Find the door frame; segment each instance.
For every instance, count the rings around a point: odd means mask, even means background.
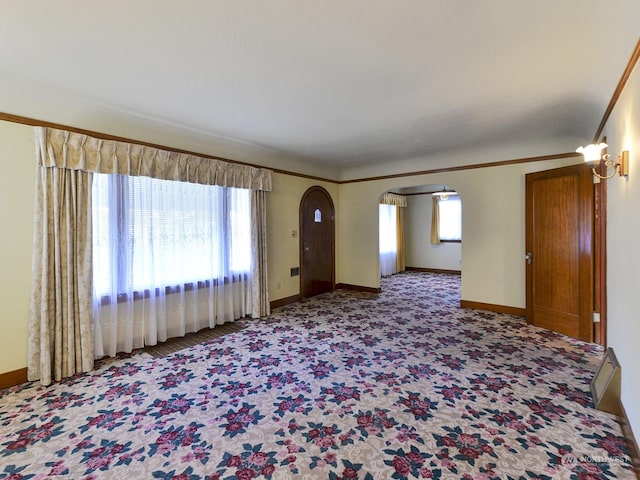
[[[327,190],[321,186],[315,185],[307,189],[301,198],[299,206],[299,256],[300,280],[299,284],[300,298],[308,298],[304,296],[304,253],[304,211],[303,206],[308,196],[313,192],[320,192],[325,195],[329,202],[330,207],[331,245],[331,278],[332,290],[335,290],[335,208],[334,203],[331,196]]]
[[[607,346],[607,231],[606,227],[607,217],[607,180],[601,180],[594,176],[594,268],[594,311],[600,313],[600,323],[594,323],[594,342],[601,345],[606,348]],[[600,176],[606,176],[607,169],[602,159],[597,169]],[[606,135],[601,141],[605,143],[608,141]],[[606,154],[606,149],[601,153]]]

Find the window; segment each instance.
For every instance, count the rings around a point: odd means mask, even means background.
[[[381,275],[385,276],[393,274],[397,272],[396,264],[397,252],[397,206],[386,204],[379,204],[379,237],[380,265]]]
[[[440,242],[461,242],[461,198],[457,195],[452,195],[445,199],[441,198],[438,204],[440,220]]]
[[[93,187],[93,235],[94,291],[97,298],[127,292],[140,292],[154,288],[171,287],[214,281],[228,281],[231,277],[250,272],[251,264],[250,190],[211,186],[133,176],[94,174]]]
[[[379,231],[380,253],[394,253],[397,251],[396,212],[397,207],[385,204],[379,204]]]

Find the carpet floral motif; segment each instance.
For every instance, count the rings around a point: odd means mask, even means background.
[[[303,478],[310,479],[557,479],[635,478],[616,417],[593,409],[588,388],[602,354],[602,348],[531,326],[518,317],[459,308],[460,277],[454,275],[409,273],[382,279],[382,294],[368,296],[340,290],[278,309],[267,319],[248,321],[244,330],[157,359],[143,353],[103,362],[93,373],[78,376],[46,388],[31,383],[0,392],[0,479],[142,479],[231,480]]]

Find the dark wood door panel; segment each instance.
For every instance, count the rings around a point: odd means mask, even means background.
[[[570,176],[541,180],[533,182],[534,195],[533,216],[533,227],[536,233],[533,242],[533,261],[531,266],[534,270],[533,299],[534,307],[544,307],[573,314],[579,314],[579,294],[573,286],[578,285],[580,272],[579,263],[579,243],[576,233],[580,225],[579,205],[575,200],[578,196],[578,184],[576,176]],[[548,281],[553,277],[553,282]]]
[[[335,288],[335,247],[334,206],[330,196],[327,191],[320,187],[311,187],[303,196],[300,206],[300,238],[301,294],[305,298],[331,291]]]

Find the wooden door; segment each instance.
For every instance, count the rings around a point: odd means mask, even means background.
[[[526,316],[529,323],[586,341],[593,341],[594,277],[594,189],[591,171],[585,164],[580,164],[526,175]]]
[[[308,189],[303,196],[300,205],[300,261],[301,269],[300,273],[301,297],[306,298],[331,291],[335,288],[334,208],[333,202],[328,192],[323,187],[315,186]]]

